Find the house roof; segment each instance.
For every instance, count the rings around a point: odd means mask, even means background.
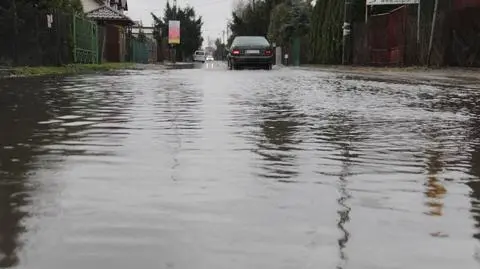
[[[87,13],[86,14],[87,17],[95,20],[110,21],[122,21],[127,22],[130,24],[134,24],[134,23],[129,17],[110,7],[104,5]]]

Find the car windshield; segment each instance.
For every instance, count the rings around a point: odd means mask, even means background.
[[[260,36],[238,36],[240,37],[236,37],[232,43],[232,46],[246,46],[244,45],[251,46],[269,46],[269,42],[264,37]]]
[[[204,52],[202,51],[198,51],[197,50],[196,55],[204,55]]]

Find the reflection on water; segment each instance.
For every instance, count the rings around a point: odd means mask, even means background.
[[[254,151],[264,160],[261,165],[263,171],[259,173],[259,176],[272,179],[277,179],[279,182],[288,183],[296,180],[292,179],[298,175],[295,154],[296,146],[301,142],[295,139],[297,129],[299,124],[296,119],[300,116],[296,114],[295,107],[283,101],[278,102],[268,101],[261,104],[261,110],[258,112],[261,119],[259,123],[260,131],[261,135],[258,136],[257,147]]]
[[[338,221],[337,226],[341,233],[338,241],[340,260],[336,268],[341,269],[346,268],[348,260],[348,256],[346,253],[346,248],[350,237],[350,233],[347,228],[347,225],[350,221],[351,208],[349,204],[352,197],[349,188],[349,180],[352,170],[351,168],[354,164],[357,157],[355,144],[363,140],[357,125],[353,122],[352,112],[341,112],[333,113],[327,117],[327,122],[326,127],[321,134],[319,140],[322,145],[326,140],[336,146],[335,154],[341,163],[338,175],[338,192],[340,196],[337,200],[339,206],[338,213]]]
[[[187,82],[181,77],[172,76],[168,78],[168,83],[162,82],[154,92],[153,98],[155,110],[154,121],[156,124],[155,128],[159,128],[160,130],[155,137],[155,140],[162,141],[167,141],[171,151],[172,163],[171,167],[172,172],[170,177],[173,182],[178,180],[176,171],[182,169],[181,162],[179,155],[182,150],[188,150],[194,142],[199,136],[197,130],[200,129],[201,117],[201,112],[199,106],[202,99],[202,92],[196,89],[196,85]],[[150,118],[147,118],[147,126],[149,123]],[[167,130],[167,135],[163,132]]]
[[[427,132],[429,138],[428,145],[425,151],[426,161],[426,166],[427,178],[425,194],[428,200],[427,200],[426,204],[429,208],[429,212],[426,213],[433,216],[442,216],[443,212],[444,204],[442,200],[447,192],[446,188],[444,186],[440,181],[438,177],[441,173],[443,169],[444,165],[442,158],[443,157],[442,150],[442,146],[440,142],[436,139],[437,134],[439,130],[430,130]]]
[[[473,236],[480,241],[480,111],[479,106],[475,106],[472,110],[474,113],[470,127],[471,131],[472,146],[471,155],[471,159],[470,163],[471,167],[471,173],[474,177],[469,180],[467,184],[471,189],[470,195],[471,199],[471,210],[472,216],[475,221],[475,226],[476,230]],[[478,258],[480,263],[480,247],[478,253]]]
[[[35,268],[209,268],[387,268],[475,268],[472,246],[480,245],[480,126],[479,95],[465,90],[439,89],[434,87],[339,79],[332,75],[287,69],[269,72],[229,71],[213,69],[158,71],[144,70],[106,76],[101,75],[41,81],[19,80],[0,84],[0,258],[0,267]]]
[[[36,205],[32,203],[39,184],[44,192],[49,182],[37,182],[33,180],[37,169],[57,166],[68,156],[92,156],[96,158],[109,155],[112,151],[107,148],[99,151],[99,146],[115,146],[115,144],[104,145],[99,141],[107,137],[111,140],[116,136],[123,134],[114,128],[109,128],[108,125],[123,123],[128,119],[125,117],[126,109],[125,103],[130,99],[123,96],[126,92],[121,92],[116,97],[115,89],[88,91],[88,81],[83,85],[74,80],[48,80],[28,79],[24,80],[3,80],[0,90],[0,176],[0,267],[11,267],[17,265],[19,261],[17,253],[23,245],[20,239],[21,233],[26,232],[25,219]]]
[[[422,106],[441,111],[447,111],[455,113],[463,113],[468,115],[470,119],[465,126],[468,132],[463,141],[459,138],[456,142],[460,144],[464,143],[468,145],[458,154],[465,154],[468,158],[469,173],[471,176],[467,177],[466,183],[471,190],[469,194],[471,201],[471,210],[472,217],[475,222],[475,231],[473,235],[476,239],[480,240],[480,120],[480,94],[476,91],[447,90],[434,98],[432,102],[426,103]],[[436,154],[438,155],[431,166],[437,167],[433,171],[438,172],[445,163],[442,164],[440,154]],[[435,193],[439,194],[443,197],[446,193],[445,189],[442,185],[435,181]],[[477,255],[480,263],[480,246]]]
[[[468,181],[467,185],[472,189],[470,194],[471,200],[471,211],[473,218],[475,221],[475,225],[476,231],[474,237],[480,240],[480,172],[480,147],[475,145],[475,149],[472,153],[472,171],[475,176],[475,178]]]
[[[64,111],[68,114],[71,110],[72,96],[62,91],[56,91],[51,88],[55,82],[25,81],[2,81],[0,92],[0,199],[0,267],[12,267],[18,263],[17,251],[21,246],[19,239],[21,233],[25,232],[24,218],[28,215],[27,207],[31,200],[31,194],[36,188],[35,184],[29,181],[29,176],[34,172],[37,165],[38,155],[42,152],[41,147],[50,143],[57,143],[63,139],[64,132],[53,133],[47,132],[46,127],[37,123],[51,120],[55,115]]]

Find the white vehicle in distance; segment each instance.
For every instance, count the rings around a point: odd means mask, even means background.
[[[214,61],[214,57],[211,55],[207,55],[206,57],[206,61]]]
[[[206,60],[206,56],[205,51],[201,50],[196,50],[198,51],[195,51],[193,59],[196,62],[200,62],[204,63]]]

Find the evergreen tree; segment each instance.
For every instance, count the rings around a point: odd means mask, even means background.
[[[39,34],[40,32],[35,30],[38,24],[38,17],[44,18],[45,14],[57,11],[62,11],[68,13],[72,13],[83,14],[83,7],[80,0],[0,0],[0,36],[5,37],[8,42],[0,42],[0,63],[5,64],[10,64],[13,62],[17,62],[19,57],[23,55],[25,58],[29,57],[27,52],[20,53],[19,45],[28,46],[25,44],[40,44]],[[41,53],[36,52],[31,54],[37,56]]]
[[[176,45],[177,55],[176,61],[187,60],[196,50],[200,48],[203,42],[203,38],[201,34],[202,31],[203,21],[201,16],[197,17],[196,13],[193,7],[188,6],[182,9],[175,5],[171,6],[168,0],[164,11],[163,19],[152,14],[155,28],[154,33],[155,38],[159,41],[163,41],[168,40],[168,22],[171,20],[180,20],[180,44]]]
[[[215,43],[216,49],[214,53],[214,57],[218,60],[222,60],[225,58],[226,52],[226,45],[222,43],[222,42],[219,37],[215,41]]]
[[[320,63],[337,64],[341,62],[342,56],[342,30],[344,11],[344,1],[332,0],[317,0],[311,16],[311,29],[309,34],[310,52],[310,61],[316,63]]]
[[[304,36],[308,33],[310,26],[310,21],[311,5],[303,1],[297,0],[293,0],[278,4],[274,7],[271,13],[271,19],[269,27],[269,38],[271,41],[281,45],[289,44],[294,37],[300,37]]]
[[[231,30],[232,34],[229,39],[229,45],[235,36],[244,35],[264,36],[267,37],[270,23],[271,12],[275,6],[284,1],[280,0],[250,0],[250,1],[241,6],[236,10],[232,14],[232,21],[229,26]]]
[[[34,9],[42,11],[63,10],[61,11],[70,12],[83,13],[83,6],[80,0],[4,0],[0,2],[0,10],[7,10],[13,6],[14,2],[18,11]]]

